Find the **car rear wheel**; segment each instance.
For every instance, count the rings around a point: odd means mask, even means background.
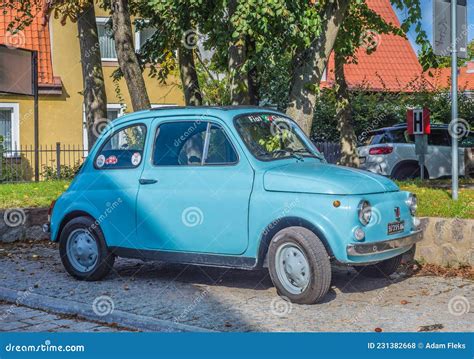
[[[376,278],[385,278],[394,273],[399,268],[403,258],[404,254],[402,254],[397,256],[380,262],[375,264],[362,266],[354,266],[354,268],[358,273],[363,275],[367,277]]]
[[[269,270],[272,281],[276,288],[279,295],[287,298],[292,302],[302,304],[312,304],[318,302],[325,296],[329,289],[331,280],[331,268],[328,254],[324,246],[318,237],[308,229],[300,227],[289,227],[278,232],[273,238],[270,243],[268,256],[269,258]]]
[[[392,178],[396,180],[401,180],[416,179],[421,177],[421,173],[419,165],[415,163],[408,163],[410,164],[405,164],[395,170],[392,175]],[[429,175],[426,168],[424,168],[424,177],[429,179]]]
[[[59,243],[59,249],[62,262],[67,272],[74,277],[78,279],[92,281],[99,280],[106,276],[112,268],[116,257],[108,250],[102,231],[92,218],[84,216],[73,219],[66,224],[61,233]]]

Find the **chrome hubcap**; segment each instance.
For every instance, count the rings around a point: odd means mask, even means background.
[[[279,247],[276,254],[276,270],[279,280],[287,291],[293,294],[299,294],[307,288],[310,280],[310,269],[308,261],[302,249],[295,244],[287,243]]]
[[[81,272],[87,272],[96,265],[98,258],[98,247],[95,239],[90,232],[85,229],[75,229],[69,236],[67,242],[67,255],[71,263],[75,269]]]

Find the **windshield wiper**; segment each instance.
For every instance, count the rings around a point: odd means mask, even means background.
[[[291,157],[295,158],[300,161],[304,162],[304,160],[302,156],[298,154],[294,151],[290,149],[277,149],[279,150],[272,151],[271,154],[286,154],[290,155],[287,157]]]
[[[308,150],[304,148],[300,148],[295,150],[294,149],[293,153],[302,154],[306,154],[310,156],[311,157],[318,158],[316,159],[324,160],[324,158],[316,154],[311,152]]]

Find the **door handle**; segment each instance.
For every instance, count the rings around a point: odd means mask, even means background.
[[[143,185],[152,184],[154,184],[158,182],[157,180],[153,179],[139,179],[139,183]]]

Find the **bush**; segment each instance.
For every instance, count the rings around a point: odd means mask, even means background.
[[[60,165],[60,175],[58,179],[57,173],[57,169],[56,166],[44,166],[43,169],[42,175],[45,181],[46,180],[55,180],[59,179],[63,180],[70,180],[74,178],[75,174],[79,171],[81,164],[82,163],[78,162],[76,164],[72,166],[64,165]]]

